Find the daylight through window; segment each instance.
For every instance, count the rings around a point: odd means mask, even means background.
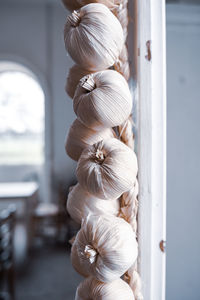
[[[6,71],[5,64],[3,69],[0,63],[0,164],[3,165],[36,164],[42,164],[44,161],[44,94],[42,89],[37,80],[28,72],[24,72],[23,68],[11,68],[11,64]]]

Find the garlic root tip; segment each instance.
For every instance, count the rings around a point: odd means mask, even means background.
[[[97,162],[103,162],[105,158],[103,151],[102,151],[98,149],[97,149],[95,154],[95,158],[99,161]]]
[[[86,90],[90,92],[96,88],[96,85],[94,80],[92,76],[93,75],[88,75],[84,76],[84,77],[80,79],[80,86],[84,88]]]
[[[91,264],[95,262],[96,260],[97,254],[98,254],[96,250],[91,246],[90,245],[86,245],[84,250],[84,254],[86,258],[90,261]]]

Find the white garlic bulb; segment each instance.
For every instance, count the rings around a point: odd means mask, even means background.
[[[65,148],[66,152],[73,160],[78,161],[79,158],[83,150],[84,149],[88,147],[88,146],[105,139],[111,138],[115,136],[115,134],[112,128],[106,128],[100,131],[96,131],[92,129],[88,128],[77,119],[76,119],[71,126],[68,134],[66,137],[65,144]]]
[[[80,283],[77,289],[76,293],[75,300],[134,300],[134,296],[132,291],[128,284],[124,281],[121,279],[117,279],[113,281],[108,283],[104,283],[99,281],[92,277],[89,277]]]
[[[69,16],[68,16],[64,31],[64,39],[66,48],[73,60],[84,69],[94,71],[104,70],[113,65],[118,57],[122,49],[124,39],[123,32],[120,22],[118,20],[105,5],[97,3],[92,3],[82,7],[79,11],[75,11]]]
[[[90,215],[84,221],[80,230],[77,234],[73,244],[71,254],[72,264],[76,270],[76,271],[85,276],[90,275],[103,282],[109,282],[119,278],[132,266],[136,259],[138,254],[138,248],[134,232],[131,227],[127,222],[120,218],[108,215],[104,215],[100,216]]]
[[[90,74],[92,72],[87,70],[86,70],[82,68],[78,65],[75,65],[71,68],[70,69],[67,78],[65,88],[66,93],[72,98],[74,97],[74,95],[75,91],[80,79],[86,75]]]
[[[117,216],[119,212],[120,208],[119,199],[109,200],[104,200],[97,198],[81,188],[80,184],[76,184],[71,190],[69,193],[67,201],[67,210],[70,215],[77,223],[81,224],[82,220],[86,218],[88,215],[93,214],[98,215],[107,214],[113,216]]]
[[[116,7],[116,6],[120,4],[120,0],[62,0],[63,3],[67,9],[72,10],[76,10],[81,8],[81,7],[90,3],[101,3],[105,5],[111,9]]]
[[[77,88],[75,93],[73,102],[74,106],[74,110],[79,120],[84,123],[87,127],[99,130],[103,128],[115,127],[123,123],[129,116],[131,112],[132,108],[132,97],[127,82],[123,76],[117,72],[113,70],[107,70],[91,74],[82,78]]]
[[[135,153],[127,146],[120,141],[115,138],[104,140],[86,148],[82,153],[79,159],[76,172],[80,185],[86,190],[90,193],[102,199],[114,199],[119,197],[123,193],[127,191],[133,187],[135,182],[138,169],[137,160]]]

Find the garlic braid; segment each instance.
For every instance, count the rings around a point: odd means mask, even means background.
[[[128,80],[130,75],[130,70],[128,60],[128,53],[126,45],[127,30],[128,22],[128,17],[127,0],[122,0],[117,8],[111,10],[119,20],[122,26],[123,31],[124,35],[124,46],[120,54],[118,59],[114,65],[114,69],[125,77],[126,80]],[[137,193],[138,195],[137,189],[138,183],[136,179],[134,189],[127,192],[122,195],[121,200],[121,207],[119,215],[122,218],[132,225],[133,230],[136,234],[137,230],[137,214],[138,206]],[[137,263],[135,263],[133,267],[128,270],[124,275],[124,280],[129,284],[133,291],[136,300],[142,300],[143,298],[141,292],[141,283],[139,275],[137,271]],[[117,128],[119,137],[122,142],[128,146],[133,149],[134,145],[134,138],[132,130],[132,122],[130,116],[124,123]],[[68,27],[70,26],[75,27],[79,25],[73,23],[70,18],[68,19],[70,22],[68,22]],[[90,72],[96,70],[96,66],[95,64],[95,68],[90,67]],[[70,44],[71,49],[71,53],[73,53],[73,48]],[[76,61],[80,65],[78,56]],[[95,49],[91,49],[92,53],[94,53]],[[81,66],[85,69],[85,64]],[[66,28],[66,31],[70,28]],[[101,51],[98,52],[101,54]],[[84,54],[87,55],[87,52]],[[96,61],[93,62],[96,63]]]
[[[130,76],[130,70],[128,58],[128,52],[126,44],[126,39],[128,32],[127,28],[129,20],[128,15],[128,10],[127,6],[128,4],[128,0],[123,0],[119,7],[116,11],[115,15],[119,20],[122,26],[125,38],[125,43],[122,51],[117,62],[114,66],[115,70],[120,73],[128,80]],[[133,229],[137,237],[137,225],[138,203],[138,183],[137,178],[135,184],[135,188],[125,193],[121,196],[120,203],[121,209],[120,207],[119,217],[121,217],[131,224]],[[124,276],[124,280],[130,285],[133,291],[136,300],[143,300],[143,296],[141,292],[142,287],[141,283],[141,279],[137,269],[138,269],[137,263],[135,263],[134,266],[127,271]],[[120,140],[133,150],[134,148],[134,135],[132,130],[133,122],[131,115],[123,124],[117,127],[117,129]]]
[[[120,203],[120,211],[118,216],[124,219],[129,223],[130,223],[137,237],[137,225],[138,203],[138,183],[137,179],[136,179],[134,188],[125,193],[121,196]],[[139,274],[137,270],[137,263],[135,263],[134,266],[127,271],[124,276],[124,280],[129,284],[133,291],[136,300],[144,300],[141,292],[142,285],[141,284],[141,279]],[[131,115],[128,120],[123,124],[117,128],[119,136],[122,142],[128,146],[133,149],[134,147],[134,137],[132,129],[132,123],[133,123]]]
[[[130,69],[128,59],[128,50],[127,48],[126,41],[128,33],[128,26],[129,20],[128,13],[128,9],[127,4],[128,6],[128,0],[121,0],[119,5],[113,12],[116,16],[120,22],[122,26],[124,35],[124,46],[122,50],[118,59],[114,65],[115,70],[122,74],[125,78],[128,82],[128,80],[130,76]]]

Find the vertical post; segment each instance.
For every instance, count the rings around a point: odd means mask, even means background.
[[[165,300],[165,255],[164,243],[166,236],[166,132],[166,64],[165,41],[165,0],[138,0],[138,75],[137,73],[139,99],[138,104],[138,142],[139,176],[140,189],[139,202],[139,231],[140,257],[139,263],[143,286],[143,291],[144,299],[153,300]]]

